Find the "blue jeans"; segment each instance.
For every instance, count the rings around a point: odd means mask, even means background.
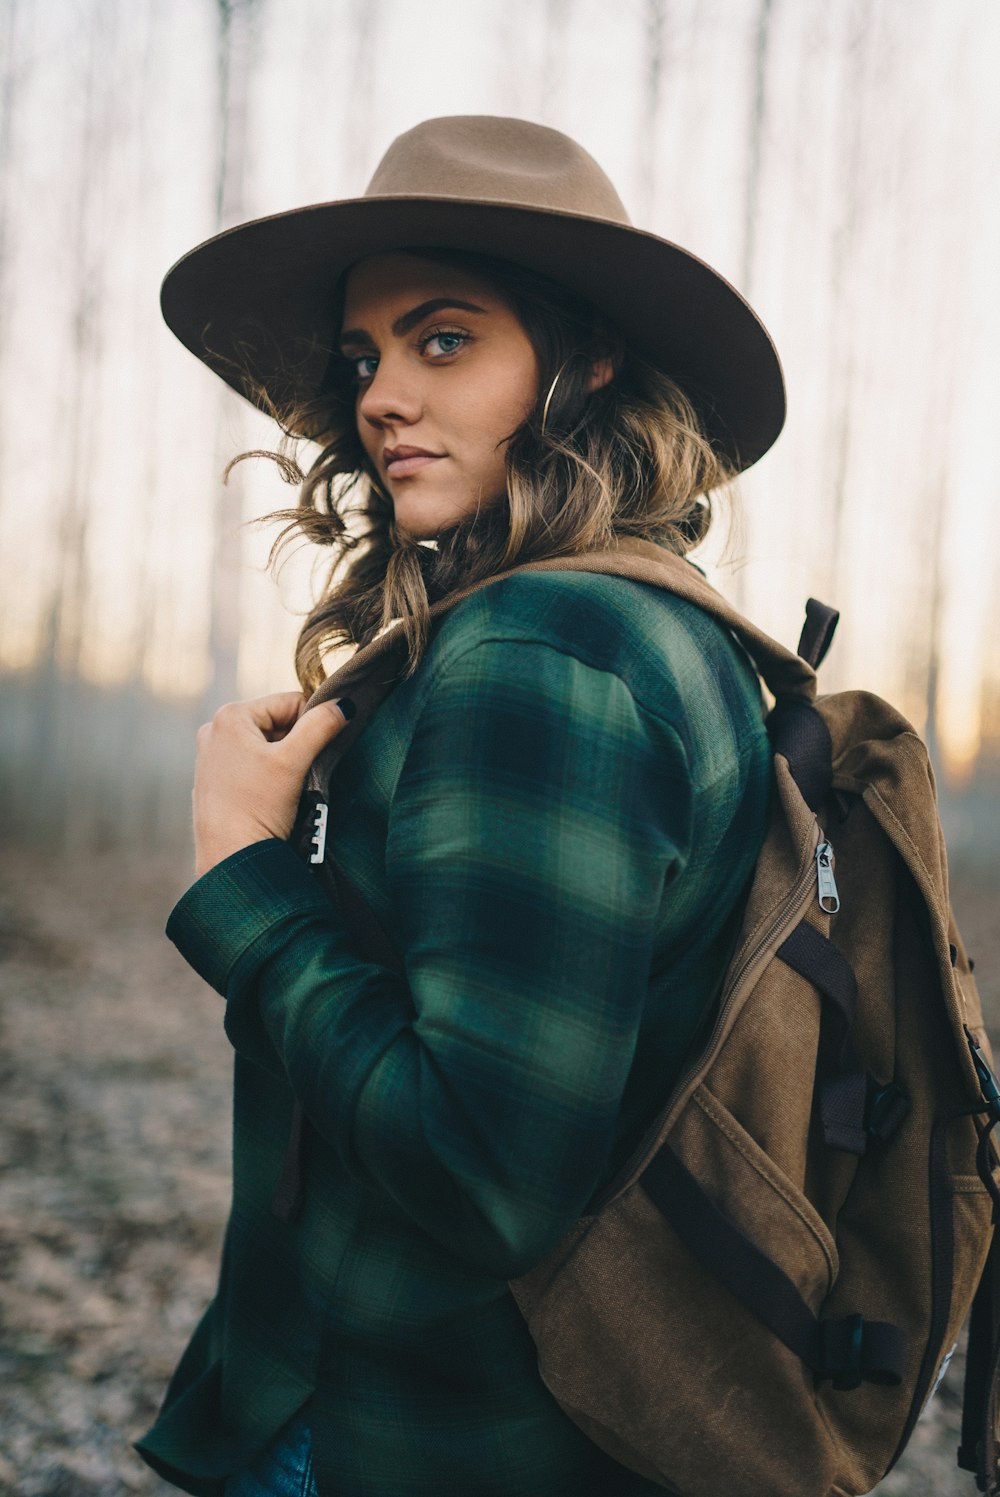
[[[226,1497],[317,1497],[312,1463],[310,1429],[306,1419],[299,1415],[284,1427],[251,1467],[227,1480],[225,1488]]]

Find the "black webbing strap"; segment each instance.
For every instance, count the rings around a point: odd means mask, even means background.
[[[668,1146],[662,1146],[641,1175],[643,1188],[683,1243],[704,1267],[820,1379],[832,1379],[834,1389],[845,1391],[859,1386],[862,1381],[894,1386],[901,1382],[905,1364],[905,1339],[901,1330],[890,1323],[870,1321],[859,1315],[823,1320],[815,1316],[788,1275],[737,1228]]]
[[[808,598],[805,609],[806,616],[796,652],[816,670],[822,663],[832,642],[840,616],[838,611],[814,598]]]
[[[954,1270],[954,1198],[953,1179],[948,1159],[947,1132],[951,1118],[939,1118],[932,1128],[930,1144],[928,1177],[931,1237],[931,1314],[924,1354],[918,1374],[907,1422],[889,1468],[895,1465],[906,1446],[930,1393],[933,1379],[941,1358],[951,1310]]]
[[[779,697],[768,717],[767,726],[772,752],[782,755],[787,760],[791,774],[803,798],[812,810],[817,811],[829,793],[832,779],[832,743],[826,723],[815,707],[801,700]]]
[[[866,1149],[867,1078],[857,1057],[853,1037],[858,989],[852,967],[832,943],[808,921],[802,920],[777,950],[776,955],[817,988],[823,999],[817,1072],[819,1113],[825,1142],[831,1147],[860,1156]]]
[[[1000,1275],[1000,1244],[995,1233],[970,1313],[963,1399],[961,1438],[957,1459],[958,1467],[976,1473],[978,1490],[987,1492],[991,1475],[995,1484],[997,1475],[997,1456],[995,1426],[995,1391],[1000,1350],[1000,1338],[997,1334],[998,1290],[997,1280]]]
[[[975,1473],[979,1491],[994,1494],[1000,1492],[1000,1453],[997,1446],[998,1388],[1000,1384],[1000,1236],[1000,1191],[993,1173],[995,1158],[991,1137],[1000,1117],[1000,1093],[997,1080],[973,1032],[966,1026],[966,1034],[983,1093],[985,1120],[975,1119],[979,1137],[976,1166],[993,1202],[993,1234],[984,1270],[973,1303],[970,1316],[963,1401],[961,1441],[958,1453],[958,1466]]]

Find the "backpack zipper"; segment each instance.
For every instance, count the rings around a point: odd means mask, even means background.
[[[762,954],[772,943],[777,933],[785,934],[785,926],[790,931],[793,923],[789,918],[790,911],[794,916],[796,925],[802,914],[802,896],[816,877],[817,883],[817,896],[822,909],[825,895],[823,878],[828,876],[835,897],[837,892],[832,872],[821,871],[820,856],[826,849],[826,855],[832,855],[832,846],[820,832],[820,840],[812,859],[800,871],[790,894],[776,917],[769,922],[765,930],[732,974],[720,998],[719,1011],[709,1042],[702,1054],[707,1055],[717,1039],[720,1028],[736,993]],[[701,1067],[701,1058],[690,1067],[684,1078],[685,1082]]]
[[[817,896],[820,907],[826,914],[836,914],[840,908],[840,899],[834,875],[834,855],[832,846],[829,841],[822,838],[815,852],[817,884]]]
[[[710,1066],[727,1018],[736,996],[762,955],[778,936],[783,938],[802,917],[805,904],[804,896],[814,890],[819,899],[818,875],[820,847],[827,847],[832,858],[832,848],[822,832],[817,831],[818,842],[815,850],[799,871],[790,893],[749,950],[729,976],[720,996],[718,1010],[708,1041],[675,1085],[670,1100],[650,1132],[632,1156],[633,1162],[586,1207],[586,1215],[595,1216],[612,1200],[637,1180],[669,1132],[675,1100],[683,1094],[694,1077]]]

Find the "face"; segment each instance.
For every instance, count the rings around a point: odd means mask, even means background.
[[[430,539],[477,510],[498,501],[506,491],[505,449],[536,401],[539,374],[535,352],[518,318],[485,279],[401,252],[361,260],[348,274],[340,348],[355,368],[356,420],[361,443],[393,502],[397,526],[414,539]]]

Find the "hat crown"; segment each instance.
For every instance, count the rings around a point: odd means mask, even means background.
[[[385,153],[366,190],[365,197],[420,197],[468,199],[480,202],[499,202],[605,219],[627,226],[631,221],[614,186],[593,157],[569,137],[554,129],[519,119],[496,116],[445,116],[424,121],[395,139]]]

